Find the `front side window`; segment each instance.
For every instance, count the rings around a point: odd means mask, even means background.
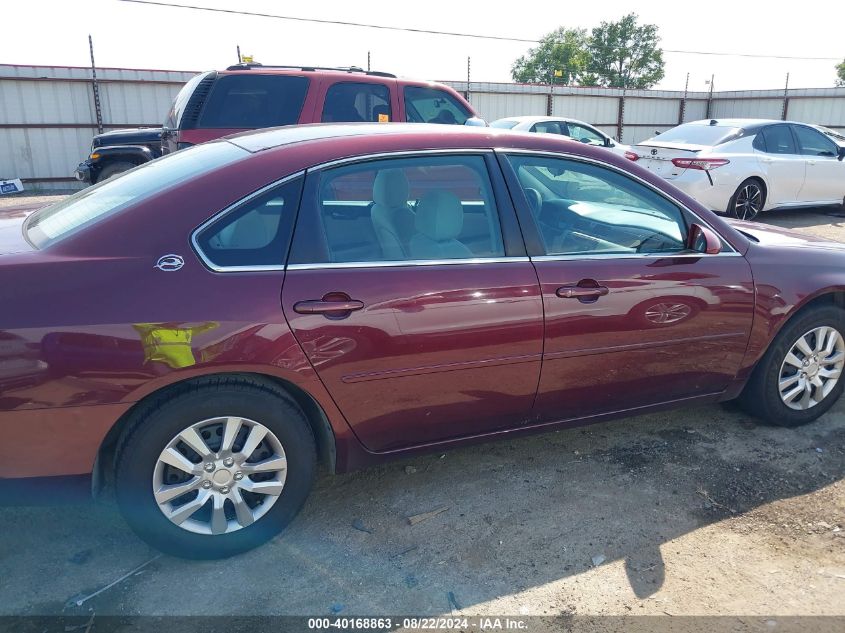
[[[601,146],[605,146],[605,139],[594,130],[585,126],[573,123],[568,123],[569,132],[568,136],[583,143],[592,145]]]
[[[761,132],[763,138],[767,153],[774,154],[798,154],[793,137],[788,125],[773,125],[764,128]]]
[[[339,82],[331,85],[326,94],[321,121],[326,122],[387,122],[392,121],[392,116],[390,104],[390,92],[388,87],[382,84],[347,82]]]
[[[454,96],[440,89],[428,87],[406,86],[404,90],[406,117],[407,122],[450,124],[463,125],[473,115]]]
[[[835,143],[821,133],[808,127],[802,126],[792,126],[798,142],[799,149],[801,154],[813,156],[825,156],[829,157],[838,156],[837,147]]]
[[[686,251],[687,224],[680,208],[651,189],[616,171],[588,163],[547,157],[512,155],[509,159],[524,190],[541,237],[547,255],[630,254],[672,253]]]
[[[118,177],[105,180],[91,187],[85,189],[62,201],[38,211],[28,218],[26,231],[29,241],[38,248],[43,248],[61,240],[86,227],[94,224],[174,185],[212,171],[249,155],[247,151],[225,141],[204,144],[157,159],[122,174]]]
[[[428,156],[363,162],[325,170],[318,175],[317,199],[310,214],[304,204],[297,227],[290,259],[291,263],[334,263],[458,259],[505,256],[497,209],[484,158],[480,156]]]
[[[277,267],[284,264],[301,192],[303,178],[298,177],[249,200],[203,229],[196,235],[196,245],[210,265],[221,268],[266,267]]]
[[[216,81],[200,116],[198,127],[203,128],[233,129],[258,128],[297,124],[306,97],[309,81],[307,77],[287,75],[266,75],[245,73],[222,76]]]

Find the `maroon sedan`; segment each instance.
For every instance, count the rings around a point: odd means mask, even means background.
[[[809,422],[826,412],[842,392],[845,355],[845,246],[762,226],[723,221],[658,177],[602,149],[551,136],[437,126],[360,124],[279,128],[214,141],[159,159],[34,213],[0,217],[0,472],[6,482],[56,482],[67,476],[90,479],[95,494],[112,491],[132,528],[152,545],[176,555],[213,558],[236,554],[269,539],[291,521],[309,493],[318,462],[338,473],[396,456],[516,433],[555,429],[663,408],[737,399],[754,415],[785,427]]]

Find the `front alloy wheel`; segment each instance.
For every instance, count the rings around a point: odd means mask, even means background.
[[[806,307],[790,319],[771,343],[768,350],[758,363],[739,398],[739,404],[747,411],[764,422],[782,426],[793,427],[808,423],[818,418],[831,408],[842,393],[845,383],[841,378],[845,361],[845,310],[831,303]]]
[[[829,395],[838,382],[845,364],[845,343],[841,334],[835,328],[822,326],[813,329],[800,336],[785,357],[780,369],[779,389],[782,401],[791,409],[806,410],[816,406]]]

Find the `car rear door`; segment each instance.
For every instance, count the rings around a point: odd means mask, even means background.
[[[371,160],[358,159],[309,171],[282,293],[282,307],[294,334],[356,435],[369,450],[381,452],[498,430],[524,423],[530,414],[539,378],[543,336],[542,301],[536,274],[525,252],[511,204],[491,151],[405,155]]]
[[[552,156],[509,154],[505,167],[542,290],[546,325],[542,373],[534,412],[536,422],[580,418],[721,393],[735,376],[744,353],[751,327],[754,303],[753,280],[748,262],[726,244],[723,253],[708,256],[686,248],[690,213],[649,186],[609,166]],[[543,199],[538,209],[526,201]]]
[[[811,127],[802,125],[792,125],[799,151],[804,159],[806,171],[804,183],[799,193],[799,197],[802,201],[811,202],[830,203],[834,202],[841,203],[845,194],[845,162],[838,159],[838,146],[830,139]]]
[[[767,201],[772,206],[794,203],[800,200],[799,194],[804,184],[806,169],[804,157],[799,154],[793,135],[788,124],[779,123],[764,127],[755,139],[753,145],[761,170],[765,175],[767,183]]]

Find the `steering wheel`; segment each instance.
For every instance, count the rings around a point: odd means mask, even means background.
[[[543,202],[542,194],[537,189],[531,188],[525,188],[524,191],[529,203],[529,207],[535,217],[539,215]]]

